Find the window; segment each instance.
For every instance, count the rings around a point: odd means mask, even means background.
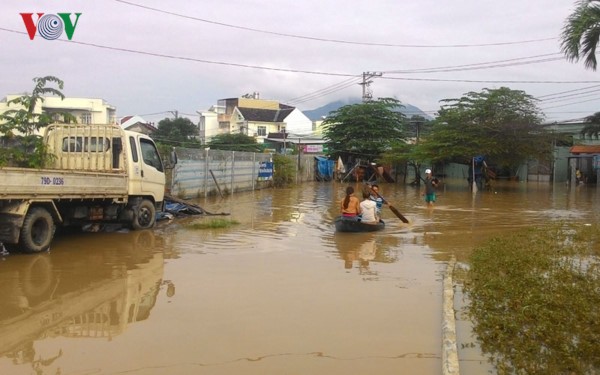
[[[92,122],[92,117],[91,113],[87,112],[89,113],[85,113],[81,114],[81,123],[84,124],[91,124]]]
[[[144,163],[155,168],[159,171],[163,171],[162,163],[157,150],[155,146],[151,141],[146,139],[140,138],[140,144],[141,152]]]
[[[62,143],[62,151],[65,152],[81,152],[82,150],[82,146],[83,142],[81,137],[64,137]]]
[[[64,137],[62,141],[62,151],[65,152],[103,152],[107,151],[110,147],[110,142],[108,139],[100,137],[90,137],[73,136],[69,137]]]
[[[130,146],[132,157],[132,161],[134,162],[138,162],[138,155],[137,148],[135,140],[136,139],[132,136],[130,136],[129,139]]]
[[[266,136],[267,134],[267,130],[266,126],[257,126],[257,135],[260,136]]]

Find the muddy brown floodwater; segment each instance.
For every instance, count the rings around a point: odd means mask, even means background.
[[[193,230],[185,225],[211,217],[180,219],[161,223],[155,230],[124,233],[83,233],[58,236],[49,253],[34,255],[13,254],[0,256],[0,374],[346,374],[441,374],[442,277],[451,256],[464,263],[475,245],[491,237],[525,227],[560,219],[586,223],[598,221],[599,203],[596,187],[516,183],[498,184],[492,192],[470,193],[464,181],[446,181],[434,208],[427,210],[415,188],[383,183],[380,192],[411,221],[403,225],[385,205],[383,213],[387,226],[382,232],[360,234],[334,233],[333,221],[346,185],[337,183],[311,183],[290,189],[257,191],[197,201],[210,212],[228,212],[240,225],[220,230]],[[486,374],[490,369],[477,349],[459,349],[461,374]],[[458,320],[459,344],[472,342],[468,322]]]

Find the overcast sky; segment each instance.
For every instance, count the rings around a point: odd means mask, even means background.
[[[559,121],[584,117],[600,110],[600,72],[587,71],[581,63],[570,63],[561,56],[559,38],[565,20],[576,4],[571,0],[387,0],[383,1],[325,0],[294,0],[270,1],[248,0],[162,1],[152,0],[3,0],[0,30],[0,97],[32,90],[34,77],[54,75],[66,82],[63,91],[66,96],[102,98],[117,108],[117,116],[142,115],[149,121],[158,121],[176,110],[197,122],[197,111],[206,110],[218,100],[258,92],[261,99],[274,99],[309,111],[332,101],[362,96],[361,80],[363,72],[383,73],[370,86],[373,97],[394,97],[434,115],[442,99],[457,98],[467,92],[504,86],[525,91],[539,99],[547,121]],[[65,32],[56,40],[46,40],[38,34],[30,41],[21,13],[77,13],[81,14],[70,42]],[[422,71],[431,68],[446,68],[436,72]]]

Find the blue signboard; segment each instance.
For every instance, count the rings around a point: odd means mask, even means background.
[[[258,180],[269,181],[267,180],[272,180],[273,174],[273,162],[259,162],[259,165]]]

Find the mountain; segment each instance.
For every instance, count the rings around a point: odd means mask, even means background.
[[[328,115],[332,111],[336,110],[341,107],[345,105],[357,104],[363,101],[359,98],[351,98],[345,101],[341,100],[333,102],[327,104],[318,108],[311,110],[306,110],[302,111],[310,120],[314,121],[323,119],[323,117]],[[406,103],[402,103],[404,107],[399,110],[403,113],[409,118],[415,115],[419,115],[423,117],[428,120],[434,119],[429,115],[425,113],[417,107]]]

